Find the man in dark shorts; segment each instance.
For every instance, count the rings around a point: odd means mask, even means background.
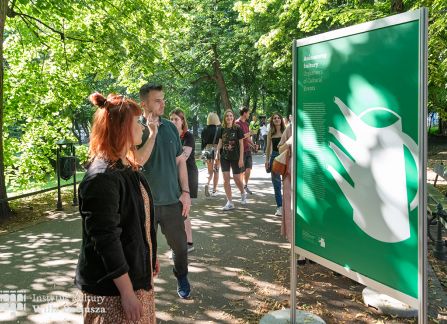
[[[248,187],[248,182],[251,174],[252,164],[252,158],[251,149],[256,147],[251,139],[248,120],[250,115],[250,110],[246,107],[242,107],[240,110],[240,118],[236,120],[236,124],[241,128],[244,134],[244,168],[243,175],[244,187],[245,191],[249,194],[253,194],[251,190]]]
[[[184,218],[188,216],[191,203],[189,190],[187,168],[185,159],[181,157],[183,152],[179,134],[174,124],[163,118],[165,103],[162,85],[146,84],[140,88],[140,97],[144,111],[142,118],[143,125],[148,125],[143,132],[142,144],[135,153],[138,163],[143,165],[143,173],[147,178],[153,197],[156,228],[160,225],[162,232],[165,236],[168,244],[173,252],[174,274],[177,279],[177,292],[180,298],[188,298],[191,290],[187,276],[188,272],[187,253],[187,241],[184,223]]]

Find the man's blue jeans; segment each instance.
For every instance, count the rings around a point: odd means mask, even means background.
[[[281,181],[281,177],[278,173],[271,172],[271,180],[273,185],[277,207],[281,207],[282,205],[282,196],[281,185],[282,187]],[[276,151],[272,151],[272,154],[270,158],[270,166],[272,166],[274,158],[280,154]]]

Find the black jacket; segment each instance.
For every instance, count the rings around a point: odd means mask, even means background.
[[[207,144],[215,144],[217,145],[219,141],[219,129],[221,128],[215,125],[208,125],[202,130],[201,137],[201,149],[203,150]],[[217,134],[213,143],[213,140],[216,133],[216,129],[217,130]]]
[[[144,175],[118,162],[113,165],[101,159],[95,159],[90,165],[84,178],[79,187],[79,207],[82,218],[82,243],[76,272],[75,285],[83,291],[98,295],[119,295],[119,291],[112,280],[128,272],[134,289],[152,289],[151,280],[152,272],[155,267],[157,249],[152,196],[147,182]],[[148,193],[151,203],[151,213],[150,217],[152,245],[152,270],[149,261],[149,245],[147,239],[145,227],[145,214],[144,203],[140,188],[140,181]]]

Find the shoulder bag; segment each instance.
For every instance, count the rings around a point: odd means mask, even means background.
[[[218,128],[216,125],[216,129],[213,140],[212,145],[207,145],[204,150],[202,150],[201,158],[204,160],[210,160],[214,159],[214,154],[215,146],[214,148],[216,138],[217,136]]]

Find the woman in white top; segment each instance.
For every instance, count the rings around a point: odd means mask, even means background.
[[[265,156],[265,154],[267,141],[267,137],[268,131],[266,123],[263,121],[260,128],[260,134],[261,148]]]

